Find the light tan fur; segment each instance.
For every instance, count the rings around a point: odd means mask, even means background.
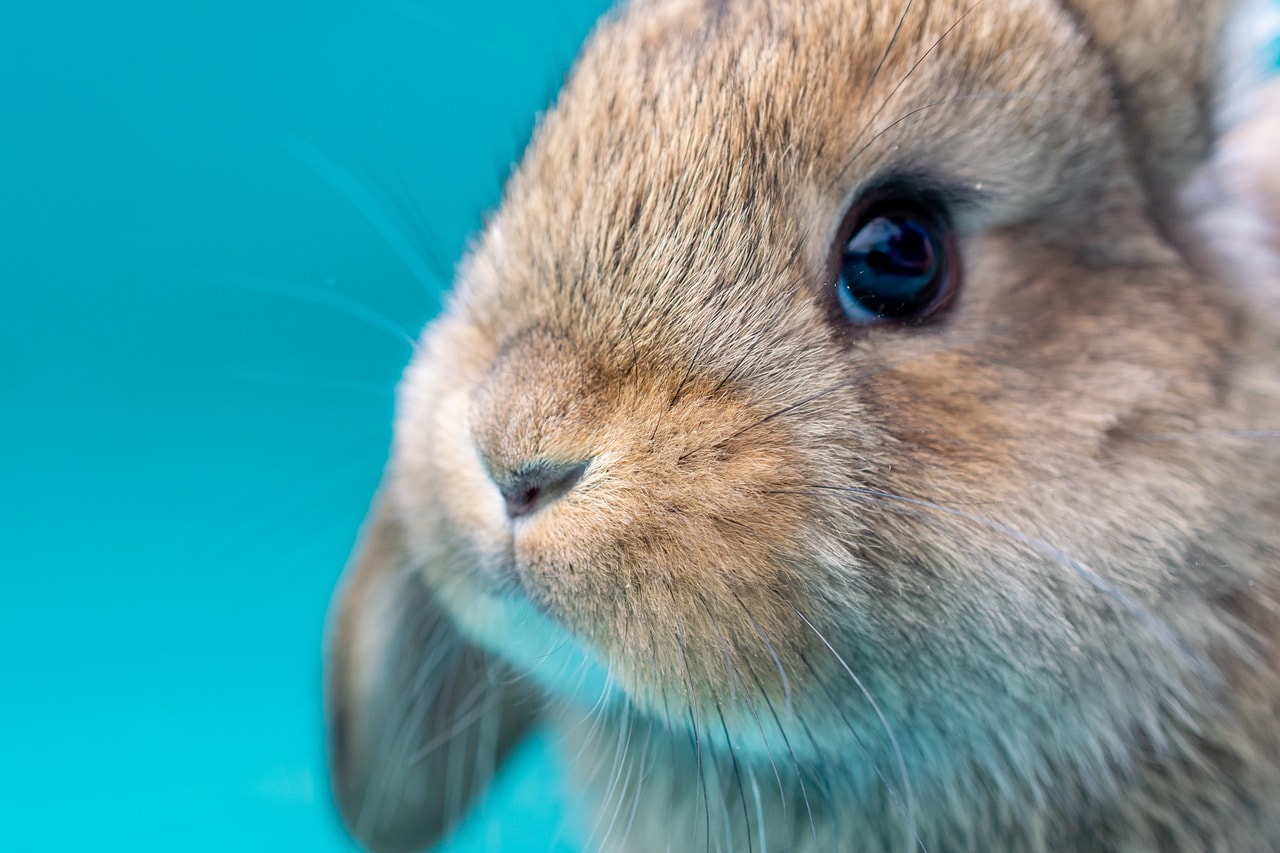
[[[1212,0],[989,0],[982,2],[859,0],[636,0],[596,31],[461,272],[447,312],[430,326],[400,389],[395,447],[378,505],[336,607],[329,643],[328,706],[338,800],[354,833],[377,850],[421,848],[453,825],[519,734],[537,718],[557,728],[576,786],[583,843],[612,850],[1274,850],[1280,841],[1280,288],[1276,259],[1277,118],[1265,115],[1216,139],[1218,49],[1231,4]],[[865,194],[905,183],[947,198],[964,279],[952,310],[925,327],[852,327],[834,314],[829,257],[846,210]],[[569,491],[531,514],[509,517],[496,483],[530,462],[591,463]],[[548,673],[545,660],[564,651],[569,663]]]

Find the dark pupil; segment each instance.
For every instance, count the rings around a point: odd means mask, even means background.
[[[927,308],[938,291],[938,245],[930,229],[908,213],[896,213],[877,217],[864,224],[844,248],[842,260],[842,283],[851,299],[859,306],[877,317],[898,318],[909,316]]]

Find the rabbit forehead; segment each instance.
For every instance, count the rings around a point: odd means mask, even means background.
[[[851,199],[874,185],[901,175],[979,199],[977,226],[1015,221],[1036,210],[1091,203],[1086,187],[1107,181],[1120,154],[1104,64],[1089,55],[1088,43],[1072,19],[1049,2],[967,7],[960,4],[774,3],[765,13],[734,3],[716,11],[679,3],[638,4],[592,39],[556,109],[546,117],[479,252],[463,292],[503,308],[487,317],[498,328],[551,312],[545,302],[584,301],[576,291],[608,287],[615,302],[631,294],[667,308],[726,287],[747,286],[755,299],[793,299],[798,277],[811,280],[820,275],[835,232]]]

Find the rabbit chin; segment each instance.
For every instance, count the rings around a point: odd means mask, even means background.
[[[551,696],[588,710],[608,707],[625,700],[626,696],[617,676],[599,656],[578,637],[548,617],[521,595],[482,594],[469,602],[462,613],[455,612],[455,617],[475,642],[511,664],[524,676],[532,679]]]
[[[522,678],[530,679],[543,691],[553,718],[559,714],[572,725],[589,715],[616,715],[626,728],[633,725],[660,726],[682,742],[694,736],[702,746],[771,760],[779,747],[778,738],[767,735],[757,710],[747,711],[736,702],[717,702],[712,696],[695,698],[680,686],[669,689],[635,680],[622,668],[609,665],[584,641],[519,594],[479,593],[453,609],[454,620],[473,641],[512,666]],[[815,717],[812,728],[801,728],[799,708],[793,708],[789,698],[777,706],[776,724],[788,727],[795,741],[787,747],[793,761],[820,760],[830,765],[833,756],[822,749],[825,719]],[[829,742],[842,745],[850,720],[843,718],[834,725]],[[872,721],[873,730],[862,734],[869,741],[879,735],[881,722]]]

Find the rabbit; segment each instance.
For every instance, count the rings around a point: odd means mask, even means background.
[[[399,386],[390,463],[331,611],[325,650],[325,700],[334,795],[350,832],[373,851],[421,850],[454,827],[528,731],[547,726],[567,768],[572,831],[584,849],[818,851],[1280,850],[1280,337],[1280,167],[1275,158],[1280,109],[1228,120],[1238,87],[1221,70],[1236,5],[1226,0],[1049,0],[632,0],[599,23],[463,263],[445,311],[427,327]]]

